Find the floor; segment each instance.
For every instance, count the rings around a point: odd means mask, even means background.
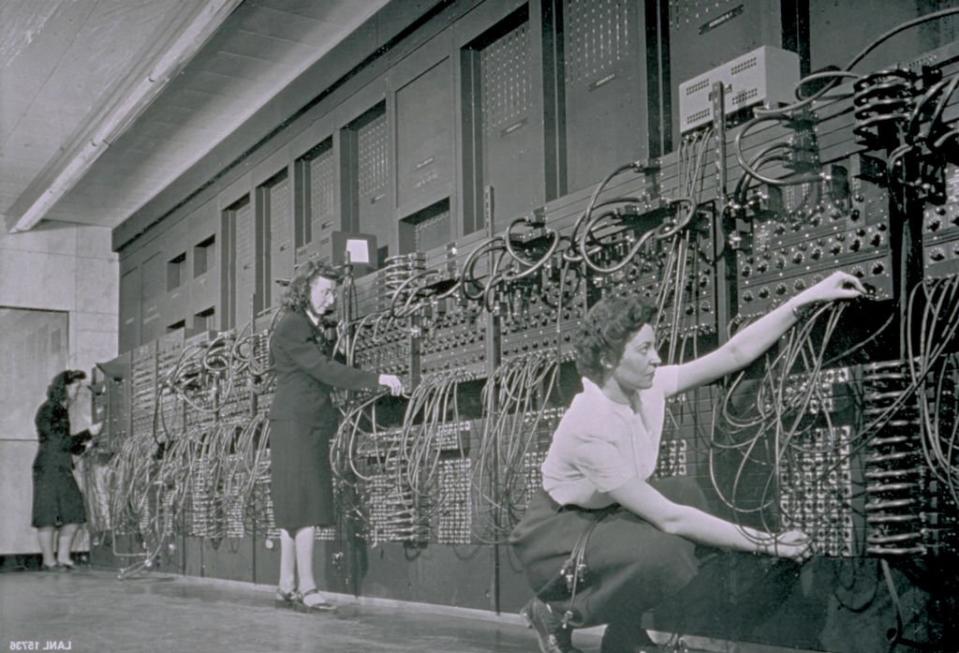
[[[345,603],[336,615],[304,614],[273,608],[271,588],[221,581],[157,574],[119,581],[113,572],[82,568],[70,573],[38,572],[13,572],[0,574],[0,651],[31,650],[69,650],[78,653],[185,651],[256,653],[271,651],[325,653],[447,653],[530,653],[538,650],[533,632],[521,626],[515,618],[484,620],[429,613],[417,607]],[[598,637],[592,633],[577,634],[575,642],[585,653],[598,652]]]

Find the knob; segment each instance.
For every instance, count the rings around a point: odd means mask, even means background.
[[[858,278],[863,278],[865,277],[865,273],[862,268],[857,266],[857,267],[853,268],[852,273],[852,274]]]
[[[842,246],[841,244],[837,242],[838,243],[833,243],[831,247],[830,246],[830,251],[832,254],[837,255],[842,252]]]
[[[769,296],[769,292],[768,288],[764,287],[758,291],[758,295],[760,299],[764,299],[768,297]]]
[[[942,261],[945,257],[945,253],[942,249],[937,247],[931,250],[929,256],[931,260],[936,261]]]
[[[783,269],[785,266],[786,262],[784,257],[780,256],[779,255],[776,260],[775,264],[778,269]]]
[[[873,265],[872,270],[872,275],[879,275],[883,273],[885,269],[883,262],[878,262]]]
[[[878,233],[875,233],[870,240],[870,244],[875,247],[877,247],[881,245],[883,241],[882,235]]]
[[[794,285],[794,290],[798,291],[803,290],[806,286],[806,284],[804,280],[800,278],[795,281],[793,285]]]
[[[749,302],[753,301],[753,295],[750,291],[746,291],[743,295],[743,301],[748,303]]]
[[[768,268],[768,263],[765,261],[761,261],[761,262],[757,264],[756,268],[757,272],[762,273],[766,272]]]
[[[776,285],[775,291],[777,295],[783,295],[787,292],[787,288],[785,284],[784,283],[780,283]]]
[[[741,275],[744,277],[749,277],[751,273],[751,267],[748,265],[744,265],[741,270]]]
[[[861,247],[861,241],[857,238],[858,239],[854,239],[850,245],[850,250],[854,251],[854,252],[858,251]]]
[[[939,229],[941,225],[941,221],[937,218],[933,218],[928,224],[928,231],[934,232]]]
[[[817,260],[821,257],[822,253],[821,249],[817,247],[817,248],[813,249],[810,255],[812,259]]]
[[[797,252],[793,255],[792,260],[794,264],[801,264],[804,258],[804,256],[801,252]]]

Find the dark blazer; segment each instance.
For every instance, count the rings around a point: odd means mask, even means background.
[[[278,321],[271,338],[270,347],[277,384],[270,412],[270,419],[304,419],[313,421],[332,414],[330,397],[333,387],[351,390],[372,389],[378,386],[379,374],[353,368],[331,359],[329,347],[321,329],[315,326],[308,316],[301,310],[287,313]]]
[[[72,455],[82,453],[86,442],[93,438],[88,429],[71,437],[70,432],[70,425],[68,411],[64,406],[47,401],[38,408],[35,420],[39,441],[39,448],[33,464],[33,469],[39,471],[59,469],[69,471],[73,469]]]

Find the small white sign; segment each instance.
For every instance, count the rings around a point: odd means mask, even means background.
[[[348,239],[346,243],[346,251],[349,256],[350,262],[356,264],[370,264],[368,242],[363,239]]]

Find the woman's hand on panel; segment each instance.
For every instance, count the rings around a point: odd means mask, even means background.
[[[812,542],[808,535],[796,528],[773,535],[767,540],[759,543],[759,552],[784,558],[788,558],[799,563],[805,562],[813,555]]]
[[[856,276],[840,271],[836,271],[824,279],[800,293],[796,298],[801,304],[832,301],[840,299],[853,299],[867,294],[867,290]]]
[[[380,374],[378,381],[379,385],[387,387],[392,396],[399,396],[403,391],[403,385],[401,380],[397,376],[390,374]]]

